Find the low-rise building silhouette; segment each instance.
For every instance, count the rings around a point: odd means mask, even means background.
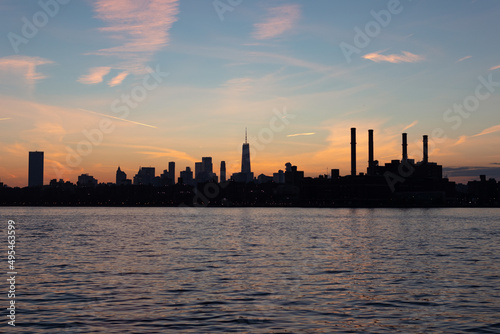
[[[94,177],[88,174],[80,174],[82,175],[78,176],[78,180],[77,185],[81,187],[93,187],[97,186],[98,182]]]
[[[157,182],[155,178],[155,168],[153,167],[141,167],[138,172],[134,177],[133,184],[136,185],[155,185]]]

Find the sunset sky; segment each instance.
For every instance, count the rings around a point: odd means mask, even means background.
[[[477,180],[480,173],[500,180],[500,2],[495,0],[312,1],[247,0],[193,1],[157,0],[47,0],[35,1],[3,0],[0,5],[0,181],[10,186],[27,186],[28,151],[45,151],[45,184],[55,178],[76,182],[78,174],[89,173],[102,182],[113,182],[118,165],[132,178],[141,166],[155,166],[158,176],[171,160],[176,162],[177,174],[205,156],[212,156],[217,174],[220,161],[226,160],[229,174],[238,171],[244,134],[247,126],[254,174],[271,174],[290,162],[310,176],[317,176],[337,167],[344,176],[350,171],[350,127],[358,128],[358,172],[367,168],[367,129],[375,129],[375,157],[382,164],[401,157],[401,132],[408,132],[410,158],[421,160],[422,134],[430,135],[430,160],[443,165],[447,176],[456,181]]]

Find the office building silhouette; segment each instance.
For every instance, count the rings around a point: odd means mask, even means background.
[[[154,185],[155,183],[155,168],[153,167],[141,167],[138,172],[134,177],[133,182],[134,185]]]
[[[251,170],[250,155],[250,146],[247,140],[247,131],[245,128],[245,141],[242,146],[241,173],[234,173],[232,176],[232,180],[236,182],[243,183],[247,183],[252,182],[254,178],[254,174]]]
[[[98,182],[94,177],[88,174],[80,174],[82,175],[78,176],[78,180],[77,185],[81,187],[93,187],[97,186]]]
[[[161,185],[175,185],[175,162],[169,162],[167,170],[166,168],[160,176],[160,181]]]
[[[245,143],[243,143],[242,148],[242,154],[241,169],[241,173],[251,174],[250,152],[250,148],[249,144],[247,140],[247,132],[245,128]]]
[[[221,161],[220,168],[220,181],[221,183],[226,181],[226,165],[225,161]]]
[[[171,161],[168,165],[168,169],[170,181],[172,185],[176,183],[175,180],[175,162]]]
[[[29,152],[29,163],[28,186],[33,187],[43,186],[44,166],[44,152],[34,151],[36,152]]]
[[[186,169],[185,171],[181,171],[180,174],[179,183],[192,186],[194,185],[193,173],[190,167],[186,167]]]
[[[117,185],[121,185],[126,183],[126,179],[127,177],[126,173],[122,171],[120,167],[119,166],[116,172],[116,183]]]

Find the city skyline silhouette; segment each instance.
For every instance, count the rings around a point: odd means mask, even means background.
[[[421,159],[411,159],[408,154],[408,133],[401,133],[401,157],[382,164],[376,159],[376,137],[373,129],[368,129],[368,160],[366,171],[358,172],[357,139],[357,128],[350,128],[351,174],[341,175],[339,169],[331,169],[330,174],[322,174],[315,178],[305,177],[305,173],[289,162],[285,163],[285,170],[279,170],[271,175],[261,174],[255,177],[251,168],[250,147],[245,128],[245,139],[241,149],[241,168],[226,180],[226,166],[223,160],[220,165],[221,176],[214,172],[212,157],[205,156],[195,164],[194,173],[189,165],[176,177],[176,162],[171,161],[161,175],[157,176],[155,167],[141,167],[133,177],[127,178],[127,173],[118,165],[115,182],[100,182],[90,173],[80,174],[75,185],[69,181],[53,179],[42,190],[43,166],[43,152],[29,152],[29,185],[20,193],[1,184],[0,201],[3,205],[123,205],[127,206],[146,205],[231,206],[307,206],[330,207],[407,207],[418,206],[429,207],[452,206],[500,206],[500,182],[479,174],[479,181],[471,180],[465,185],[456,183],[443,176],[443,166],[429,160],[429,135],[422,135]],[[89,192],[78,196],[75,186]],[[60,196],[65,193],[70,196],[61,201]],[[114,187],[120,187],[120,196],[115,192]],[[93,194],[94,189],[99,189],[100,195]],[[140,189],[141,196],[134,189]]]

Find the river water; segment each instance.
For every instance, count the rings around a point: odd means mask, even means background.
[[[322,209],[280,208],[42,208],[0,208],[5,237],[9,218],[16,222],[16,328],[11,332],[22,333],[378,333],[469,332],[500,333],[500,209]],[[8,330],[6,311],[9,302],[6,291],[0,296],[4,317],[3,328]],[[7,258],[4,254],[4,275],[7,279]],[[8,241],[4,236],[5,253]]]

